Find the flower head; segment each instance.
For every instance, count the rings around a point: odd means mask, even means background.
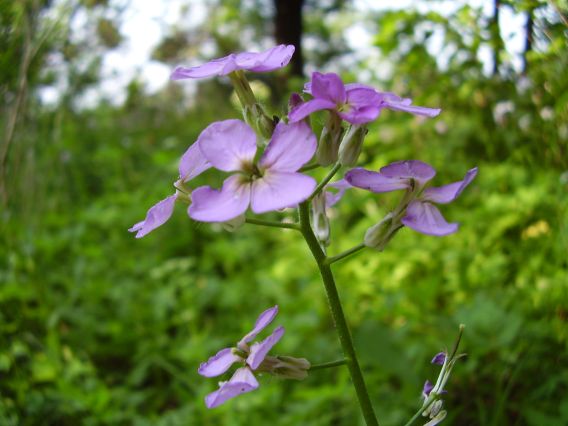
[[[136,232],[136,238],[142,238],[150,232],[167,222],[173,213],[176,201],[184,201],[189,202],[189,195],[183,185],[212,166],[209,163],[201,153],[197,143],[193,143],[187,150],[182,157],[179,164],[179,179],[173,184],[176,188],[176,192],[168,197],[160,201],[149,209],[144,220],[133,225],[129,230],[131,232]]]
[[[379,193],[388,192],[396,190],[405,189],[409,195],[409,201],[404,205],[403,216],[400,220],[402,224],[427,235],[442,236],[456,232],[458,228],[458,223],[448,223],[433,203],[446,204],[456,199],[477,175],[477,167],[470,169],[466,174],[463,180],[439,187],[424,188],[427,182],[435,176],[436,172],[430,165],[416,160],[394,162],[375,172],[360,168],[352,169],[346,175],[345,179],[353,186]]]
[[[191,218],[205,222],[223,222],[238,216],[245,212],[250,204],[253,213],[262,213],[292,206],[306,199],[313,191],[317,182],[310,177],[297,172],[302,166],[312,158],[316,148],[316,138],[307,124],[303,122],[292,124],[279,123],[276,127],[271,139],[259,160],[255,161],[257,146],[255,133],[248,125],[239,120],[227,120],[211,124],[199,135],[198,144],[204,157],[217,169],[234,173],[224,181],[221,190],[215,190],[207,186],[198,188],[192,192],[192,203],[188,211]]]
[[[236,347],[223,349],[200,365],[198,373],[205,377],[216,377],[226,372],[235,363],[240,363],[242,366],[236,370],[229,381],[221,382],[219,389],[206,396],[205,401],[207,408],[213,408],[219,406],[229,399],[244,393],[252,391],[258,388],[259,384],[255,377],[254,373],[262,364],[271,348],[280,340],[284,333],[284,328],[280,326],[276,328],[272,334],[262,341],[248,345],[263,329],[269,325],[278,313],[278,306],[274,306],[261,313],[256,322],[254,328],[237,343]]]
[[[178,66],[171,75],[172,80],[204,78],[214,76],[223,76],[238,70],[245,70],[255,72],[266,72],[275,70],[286,66],[289,62],[293,54],[295,49],[293,45],[279,45],[262,52],[244,52],[233,54],[220,58],[209,61],[205,64],[189,68]]]
[[[353,124],[362,124],[370,122],[376,119],[383,108],[407,112],[417,115],[432,117],[437,116],[441,110],[432,108],[413,106],[410,98],[402,98],[390,92],[382,92],[360,83],[344,84],[338,75],[333,73],[323,74],[314,71],[311,82],[307,83],[304,91],[312,95],[313,99],[293,109],[289,115],[290,122],[296,122],[317,111],[326,109],[334,111],[343,119]]]

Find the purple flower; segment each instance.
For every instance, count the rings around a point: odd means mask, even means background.
[[[137,223],[128,230],[131,232],[136,232],[136,238],[142,238],[150,232],[167,222],[173,213],[175,202],[179,200],[183,200],[189,203],[189,193],[183,192],[183,185],[212,166],[209,163],[202,154],[197,143],[193,143],[188,149],[181,158],[179,166],[179,179],[173,184],[177,188],[176,193],[162,200],[149,209],[144,220]]]
[[[437,354],[436,354],[431,361],[432,364],[443,365],[446,359],[446,354],[445,352],[441,352]]]
[[[315,189],[316,181],[312,178],[297,172],[303,165],[311,159],[316,149],[316,138],[307,124],[303,122],[292,124],[278,123],[270,141],[258,162],[254,161],[257,149],[255,132],[241,120],[227,120],[211,124],[201,134],[198,139],[199,148],[207,161],[219,170],[235,173],[225,180],[220,190],[215,190],[207,186],[198,188],[192,192],[192,203],[188,211],[190,217],[196,220],[206,222],[223,222],[241,215],[250,205],[253,212],[257,214],[293,206],[305,200]]]
[[[256,322],[254,328],[239,341],[235,348],[225,348],[221,350],[207,361],[201,364],[198,370],[199,374],[205,377],[216,377],[226,372],[235,363],[239,363],[243,366],[237,369],[229,381],[221,382],[219,389],[206,396],[205,401],[207,407],[211,409],[222,404],[231,398],[257,389],[259,384],[255,377],[254,373],[261,365],[271,348],[280,340],[284,333],[284,328],[280,326],[276,328],[272,334],[262,341],[248,345],[263,329],[269,325],[278,313],[278,306],[274,306],[261,313]]]
[[[311,93],[314,99],[308,101],[292,110],[289,115],[290,122],[296,122],[317,111],[326,109],[335,111],[341,118],[353,124],[363,124],[375,120],[384,108],[407,112],[417,115],[432,117],[437,116],[441,110],[432,108],[413,106],[411,99],[403,98],[389,92],[381,92],[371,87],[359,83],[343,84],[339,76],[333,73],[323,74],[314,71],[312,75],[312,81],[306,84],[304,92]]]
[[[205,64],[189,68],[178,66],[171,75],[172,80],[204,78],[214,76],[223,76],[238,70],[246,70],[254,72],[266,72],[275,70],[286,66],[289,62],[293,54],[295,49],[293,45],[279,45],[262,52],[245,52],[233,54],[220,58],[212,60]]]
[[[401,223],[419,232],[430,235],[443,236],[456,232],[458,228],[458,223],[447,223],[433,203],[445,204],[455,200],[477,175],[477,167],[468,171],[463,180],[439,187],[424,188],[425,184],[435,176],[436,172],[430,165],[416,160],[394,162],[375,172],[360,168],[352,169],[346,175],[345,179],[353,186],[379,193],[387,192],[404,189],[413,194],[405,210],[404,215],[401,219]]]
[[[338,75],[333,73],[324,74],[317,72],[312,73],[311,90],[312,99],[294,108],[289,114],[289,119],[292,124],[303,119],[314,112],[327,109],[335,111],[342,119],[354,124],[361,124],[373,121],[379,114],[380,97],[373,88],[365,87],[344,85],[342,81]]]

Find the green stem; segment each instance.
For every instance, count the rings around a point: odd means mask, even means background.
[[[262,226],[280,228],[299,230],[297,231],[301,230],[300,229],[299,225],[294,223],[287,223],[272,221],[267,221],[258,219],[250,218],[245,218],[245,222],[251,224]]]
[[[329,265],[352,255],[358,252],[366,247],[365,243],[361,243],[335,256],[327,258],[326,263]]]
[[[375,415],[373,408],[362,374],[345,317],[333,275],[330,266],[326,261],[326,257],[320,246],[318,241],[311,227],[309,219],[309,201],[299,204],[300,225],[301,231],[316,262],[320,271],[327,296],[331,313],[344,355],[365,421],[368,426],[378,426],[378,422]],[[340,169],[337,165],[333,169]]]
[[[432,398],[426,405],[421,407],[414,415],[404,426],[411,426],[421,415],[425,410],[437,400],[437,398]]]
[[[329,182],[337,172],[342,166],[340,163],[336,163],[328,174],[317,186],[313,192],[307,200],[308,202],[312,200]]]
[[[342,359],[340,360],[339,360],[323,363],[312,365],[309,370],[309,371],[313,371],[322,369],[331,368],[339,366],[344,365],[348,362],[347,361],[346,359]]]

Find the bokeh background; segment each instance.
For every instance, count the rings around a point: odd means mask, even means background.
[[[568,425],[568,93],[567,4],[565,0],[400,1],[386,5],[357,0],[196,0],[148,2],[140,0],[1,0],[0,5],[0,127],[0,425],[363,425],[347,372],[342,368],[318,371],[301,383],[262,377],[260,389],[209,412],[202,398],[218,384],[197,374],[197,365],[218,350],[239,340],[263,309],[278,303],[282,311],[274,323],[286,326],[287,334],[273,352],[306,357],[316,364],[341,357],[317,270],[298,234],[248,225],[234,233],[189,220],[181,206],[166,225],[139,241],[126,231],[153,204],[171,193],[180,156],[210,122],[240,115],[227,79],[171,83],[167,77],[176,64],[192,65],[235,51],[258,50],[280,43],[300,44],[292,65],[278,73],[249,75],[258,94],[274,114],[285,112],[287,92],[300,89],[313,70],[340,72],[346,82],[360,81],[413,98],[418,105],[444,108],[439,118],[427,120],[386,110],[372,126],[361,161],[369,168],[402,159],[422,159],[438,169],[437,185],[460,179],[468,168],[479,165],[480,175],[457,202],[442,208],[447,218],[462,223],[459,233],[445,238],[428,237],[404,228],[382,254],[369,250],[335,266],[338,283],[381,426],[401,425],[418,409],[423,381],[434,379],[438,369],[429,364],[432,355],[453,343],[459,322],[467,324],[462,346],[468,357],[456,367],[445,397],[449,425]],[[351,190],[333,212],[331,254],[360,243],[364,231],[393,206],[397,196],[379,196]],[[321,127],[323,115],[313,121]]]

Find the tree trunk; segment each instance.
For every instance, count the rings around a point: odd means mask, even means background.
[[[294,45],[296,50],[291,62],[291,74],[296,76],[303,77],[303,68],[304,64],[301,43],[303,29],[302,24],[302,7],[305,0],[274,0],[276,12],[275,19],[275,39],[278,44],[290,44]]]

